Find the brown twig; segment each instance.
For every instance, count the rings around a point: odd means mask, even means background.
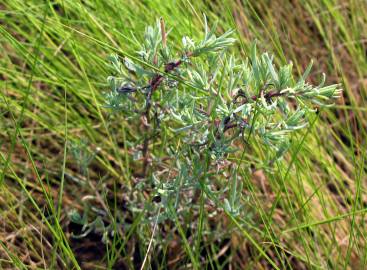
[[[249,102],[249,99],[245,93],[241,88],[231,102],[236,103],[237,103],[238,98],[240,98],[241,97],[245,99],[242,102],[242,104],[245,104]],[[264,97],[266,101],[270,101],[272,99],[270,98],[277,97],[285,95],[279,91],[268,91],[264,96]],[[254,101],[255,101],[260,98],[261,98],[261,96],[271,84],[270,83],[266,83],[261,90],[260,89],[259,95],[254,95],[249,98]]]
[[[165,29],[165,24],[163,18],[160,18],[160,24],[162,39],[162,44],[163,48],[166,48],[167,38],[166,32]]]
[[[146,135],[143,146],[143,155],[144,159],[143,170],[142,176],[145,177],[147,173],[148,165],[149,161],[148,156],[148,151],[149,143],[150,139],[148,135],[149,131],[150,116],[151,102],[152,95],[155,90],[160,86],[164,79],[164,75],[162,74],[156,74],[151,80],[148,86],[144,87],[144,88],[148,89],[148,91],[146,95],[146,108],[143,117],[146,117],[145,118],[147,125],[143,125],[145,126],[145,131]],[[165,73],[167,73],[171,72],[181,65],[183,62],[181,59],[176,61],[167,63],[164,68]],[[188,53],[187,52],[186,57],[190,57],[192,54]]]

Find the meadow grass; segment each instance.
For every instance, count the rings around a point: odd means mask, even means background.
[[[145,260],[145,269],[187,268],[244,269],[367,269],[367,264],[366,125],[367,63],[366,59],[367,5],[364,0],[256,1],[176,1],[90,0],[38,1],[4,0],[0,5],[0,82],[1,94],[0,165],[0,269],[139,269]],[[137,128],[121,116],[108,113],[103,107],[103,92],[108,90],[106,79],[111,70],[106,59],[110,54],[133,55],[145,26],[163,16],[168,27],[172,27],[169,37],[178,46],[182,35],[197,37],[203,34],[203,12],[211,22],[217,21],[221,32],[233,27],[239,40],[234,50],[246,58],[251,42],[256,38],[259,49],[272,52],[279,63],[292,62],[300,75],[312,58],[315,62],[311,80],[318,82],[323,71],[328,75],[329,83],[342,82],[345,97],[332,108],[323,110],[312,120],[310,126],[293,138],[293,144],[284,161],[277,163],[271,172],[262,168],[248,169],[268,154],[264,146],[254,147],[251,153],[245,152],[231,156],[231,161],[238,166],[238,174],[243,180],[248,216],[239,218],[223,211],[216,211],[205,202],[208,198],[204,189],[200,196],[200,203],[185,220],[178,216],[172,224],[155,226],[156,218],[146,223],[145,213],[127,213],[125,206],[130,199],[151,199],[149,194],[127,194],[136,183],[133,176],[136,166],[126,141],[136,137]],[[107,245],[96,232],[80,240],[71,236],[75,229],[67,215],[73,208],[82,213],[88,202],[102,209],[115,232]],[[92,163],[85,164],[87,173],[81,173],[71,154],[70,144],[77,144],[80,139],[87,141],[85,152],[96,153]],[[153,146],[163,148],[170,135],[168,131],[161,141]],[[225,179],[217,185],[225,185]]]

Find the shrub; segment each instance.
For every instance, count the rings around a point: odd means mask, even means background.
[[[339,97],[341,90],[337,84],[325,86],[325,74],[319,86],[313,86],[306,81],[312,66],[312,62],[301,77],[296,79],[292,71],[292,63],[278,67],[274,65],[272,56],[265,52],[258,57],[255,43],[251,49],[251,55],[245,59],[237,57],[228,50],[237,41],[232,37],[233,31],[228,31],[218,37],[215,33],[216,27],[209,28],[205,18],[205,35],[199,42],[186,36],[182,37],[182,49],[178,51],[168,41],[164,23],[162,19],[153,26],[148,26],[136,57],[120,57],[113,54],[110,59],[116,74],[107,78],[112,90],[106,96],[106,107],[113,110],[132,123],[141,123],[143,131],[131,145],[137,148],[143,162],[140,177],[152,180],[156,193],[162,201],[163,205],[162,217],[172,217],[172,212],[195,201],[195,193],[188,190],[202,190],[212,199],[233,215],[238,215],[241,207],[241,185],[237,178],[234,162],[229,162],[229,156],[240,149],[244,152],[251,150],[251,143],[267,145],[266,160],[261,161],[267,166],[271,166],[285,155],[290,145],[290,135],[307,126],[309,117],[320,107],[330,106],[330,100]],[[211,179],[223,175],[224,171],[230,180],[230,185],[218,193],[214,192]],[[219,193],[227,192],[221,205]],[[161,143],[159,147],[152,147],[153,141]],[[242,157],[236,166],[241,166]],[[180,196],[185,191],[186,196]]]

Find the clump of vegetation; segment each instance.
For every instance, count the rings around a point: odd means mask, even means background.
[[[154,26],[147,26],[137,57],[130,56],[122,59],[116,55],[111,56],[111,62],[114,68],[114,75],[107,78],[112,90],[106,96],[106,106],[133,124],[141,124],[141,133],[134,142],[128,142],[132,147],[139,150],[137,156],[142,160],[140,178],[149,179],[155,190],[155,195],[162,204],[161,221],[167,218],[175,219],[177,211],[192,207],[192,203],[197,202],[198,190],[204,192],[207,197],[233,216],[240,215],[243,208],[242,182],[238,180],[237,173],[245,152],[251,152],[252,144],[261,144],[267,147],[264,160],[258,160],[256,165],[271,170],[274,164],[283,157],[290,145],[290,138],[293,133],[308,126],[310,118],[319,108],[332,105],[332,100],[340,96],[341,90],[337,84],[324,86],[325,74],[319,85],[314,86],[307,82],[312,62],[300,78],[293,77],[292,63],[278,67],[273,62],[273,56],[267,53],[258,55],[255,43],[252,47],[251,55],[246,58],[231,53],[230,49],[235,42],[232,31],[228,31],[217,37],[216,26],[209,28],[205,19],[205,34],[201,40],[195,41],[185,35],[182,39],[182,48],[177,50],[175,44],[168,43],[168,35],[162,18]],[[219,190],[215,190],[213,179],[222,179],[230,180]],[[236,167],[231,161],[240,149],[243,153]]]

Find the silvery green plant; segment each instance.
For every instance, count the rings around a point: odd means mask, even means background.
[[[195,191],[202,190],[211,199],[233,215],[237,215],[241,212],[242,190],[241,181],[228,157],[236,154],[237,149],[252,148],[247,146],[250,136],[257,138],[253,142],[264,144],[267,148],[269,159],[267,164],[271,165],[283,157],[289,148],[291,135],[309,124],[308,119],[321,107],[332,106],[332,100],[340,96],[341,90],[337,84],[325,85],[325,75],[319,85],[315,86],[306,81],[312,68],[312,62],[307,68],[303,75],[298,78],[294,77],[291,63],[280,66],[275,65],[273,57],[269,53],[258,54],[254,44],[248,58],[239,57],[229,51],[236,41],[233,37],[233,31],[228,31],[217,37],[215,25],[209,29],[205,18],[205,32],[201,40],[195,40],[184,35],[181,47],[168,42],[168,33],[162,20],[158,20],[155,25],[147,27],[136,56],[128,57],[110,56],[114,74],[108,78],[111,90],[106,96],[105,106],[116,112],[133,126],[140,125],[142,131],[135,141],[127,142],[139,155],[141,161],[141,172],[134,174],[141,178],[149,179],[166,210],[162,212],[162,218],[169,217],[172,211],[179,211],[198,199]],[[228,186],[217,192],[213,191],[212,180],[220,177],[226,177],[230,179]],[[152,147],[158,143],[159,147]]]

